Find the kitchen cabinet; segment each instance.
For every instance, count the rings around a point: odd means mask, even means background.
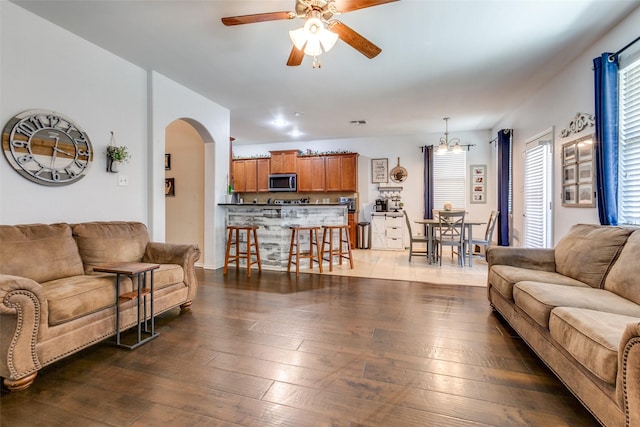
[[[372,213],[371,224],[371,249],[388,250],[404,250],[403,239],[404,218],[402,213],[388,212],[376,212]]]
[[[298,150],[281,150],[279,151],[270,151],[271,156],[270,163],[270,173],[274,174],[285,173],[297,173],[296,166],[297,162]]]
[[[268,192],[269,158],[260,158],[258,159],[237,159],[232,162],[233,168],[233,189],[235,193],[256,192]]]
[[[257,178],[257,192],[268,192],[269,190],[268,186],[269,182],[270,166],[270,158],[260,158],[256,160]]]
[[[306,156],[297,158],[297,167],[298,191],[314,192],[315,191],[325,191],[325,157],[321,156]]]
[[[351,249],[355,249],[356,245],[356,213],[354,212],[349,212],[348,215],[348,227],[349,237]]]
[[[247,183],[246,182],[246,162],[248,161],[244,160],[234,160],[232,163],[233,190],[235,192],[246,192]]]
[[[357,191],[357,163],[358,153],[348,153],[350,154],[328,155],[325,159],[325,191]]]

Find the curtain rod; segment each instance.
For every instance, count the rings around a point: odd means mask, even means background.
[[[611,61],[615,60],[615,58],[627,49],[637,42],[640,41],[640,37],[637,37],[636,39],[632,41],[621,49],[616,52],[612,54],[608,57],[608,60]]]

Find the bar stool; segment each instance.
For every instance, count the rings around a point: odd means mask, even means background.
[[[323,270],[318,236],[319,226],[291,226],[290,228],[292,231],[287,272],[290,272],[292,263],[296,265],[296,276],[300,275],[299,274],[300,259],[309,259],[310,268],[313,268],[313,262],[317,262],[321,273]],[[307,231],[309,232],[309,251],[302,251],[300,244],[300,234]],[[314,253],[314,245],[315,247],[315,256]]]
[[[350,268],[353,269],[353,262],[348,225],[330,225],[326,226],[323,226],[322,251],[322,260],[329,260],[329,265],[330,273],[332,270],[334,256],[339,256],[339,263],[341,266],[343,258],[348,259],[350,264]],[[334,244],[334,231],[337,231],[338,237],[337,242],[338,244],[337,248]],[[329,259],[325,258],[325,252],[329,252]],[[326,244],[330,245],[328,249],[326,249]]]
[[[226,275],[228,270],[228,265],[234,261],[238,270],[241,259],[246,259],[247,277],[251,277],[251,265],[258,264],[258,269],[261,273],[261,262],[258,244],[257,230],[259,226],[227,226],[228,234],[223,274]],[[246,249],[242,252],[240,245],[242,241],[241,239],[243,231],[246,235]],[[231,246],[235,246],[235,253],[231,253]],[[251,258],[255,255],[255,261]]]

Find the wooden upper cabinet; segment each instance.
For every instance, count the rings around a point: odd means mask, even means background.
[[[283,150],[279,151],[270,151],[271,155],[270,164],[270,173],[274,174],[283,173],[296,173],[297,171],[296,165],[297,161],[298,150]]]
[[[358,191],[357,185],[358,169],[357,171],[358,159],[358,154],[351,154],[341,155],[341,177],[342,191],[351,191],[355,192]]]
[[[351,153],[349,154],[331,155],[325,157],[325,191],[357,191],[357,163],[358,153]]]
[[[297,163],[298,191],[307,191],[311,192],[316,191],[325,191],[325,157],[313,156],[306,157],[298,157]]]
[[[233,160],[232,164],[233,166],[232,177],[233,175],[233,192],[245,192],[247,184],[246,183],[246,160]]]
[[[256,160],[257,164],[257,192],[269,192],[268,185],[268,179],[270,172],[270,158],[260,158]]]
[[[245,192],[257,192],[257,159],[250,159],[245,161],[245,182],[246,180]]]
[[[272,158],[235,159],[232,163],[233,189],[236,193],[255,192],[268,192],[268,182],[269,174],[284,173],[296,173],[298,178],[298,191],[305,192],[317,192],[334,191],[357,192],[357,167],[358,157],[357,153],[304,156],[298,157],[298,150],[271,151]]]

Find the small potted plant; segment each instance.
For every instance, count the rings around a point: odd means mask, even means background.
[[[126,146],[119,146],[111,145],[107,147],[107,153],[108,163],[107,168],[109,172],[118,172],[120,166],[123,162],[127,162],[130,160],[131,156]]]

